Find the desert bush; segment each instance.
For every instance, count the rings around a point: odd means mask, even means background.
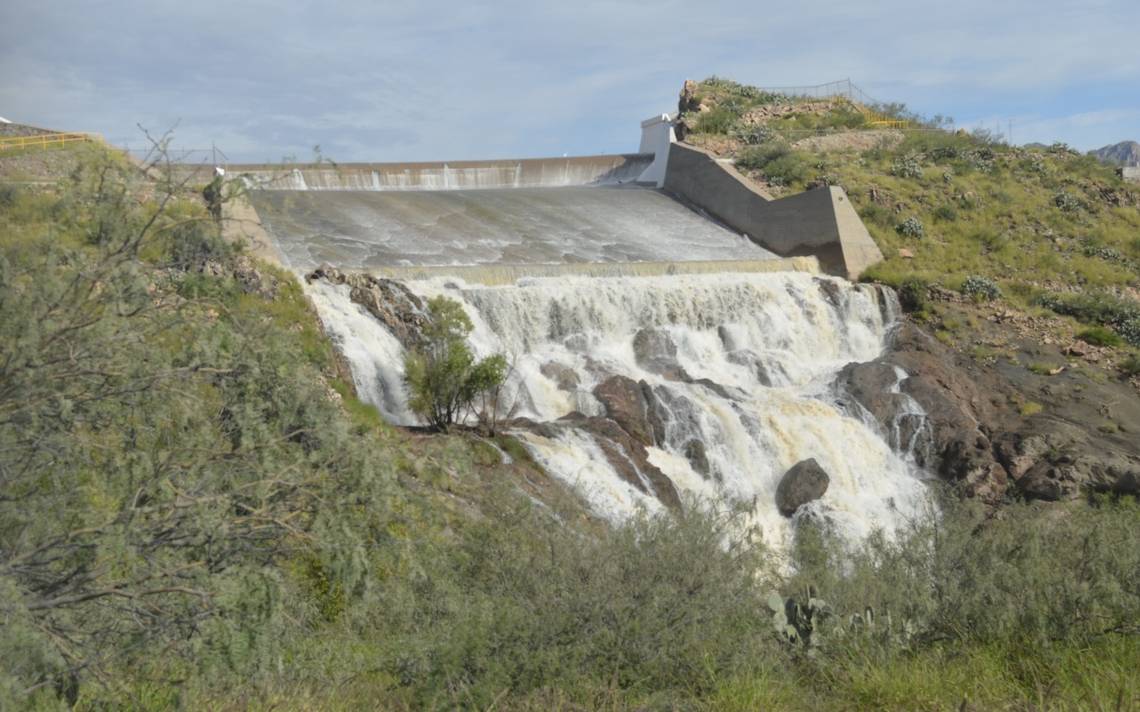
[[[1140,305],[1133,301],[1105,293],[1094,292],[1075,295],[1048,293],[1040,295],[1035,299],[1036,303],[1060,314],[1071,316],[1083,322],[1112,327],[1129,345],[1140,346]]]
[[[918,155],[910,154],[896,160],[891,167],[890,173],[895,176],[904,178],[915,179],[923,177],[923,169]]]
[[[229,275],[197,275],[170,268],[179,245],[164,238],[193,223],[212,224],[204,210],[170,192],[145,202],[136,198],[152,189],[110,155],[85,165],[57,198],[19,208],[0,253],[0,532],[0,648],[20,651],[20,665],[0,665],[0,707],[20,708],[37,689],[72,701],[89,680],[179,669],[181,674],[259,670],[288,639],[283,620],[285,578],[278,567],[299,549],[326,553],[324,545],[354,547],[342,531],[337,545],[317,534],[333,521],[382,530],[389,510],[390,460],[351,433],[342,413],[326,394],[320,370],[331,365],[310,360],[302,327],[277,315],[309,314],[299,288],[279,291],[276,304],[229,289],[215,290],[224,300],[179,298],[181,280],[234,281]],[[359,582],[360,567],[338,566],[344,580]]]
[[[1124,255],[1118,250],[1114,248],[1095,244],[1086,244],[1082,251],[1085,256],[1098,258],[1111,262],[1121,262],[1125,261]]]
[[[750,126],[736,126],[731,131],[732,136],[748,146],[759,145],[773,140],[776,136],[775,132],[763,125],[754,125]]]
[[[465,341],[473,326],[461,304],[444,296],[437,296],[428,301],[429,325],[424,329],[422,346],[408,351],[405,360],[405,378],[410,392],[409,407],[435,428],[445,429],[465,417],[477,397],[502,383],[505,377],[507,365],[505,357],[500,354],[492,355],[477,362]]]
[[[909,237],[920,238],[924,236],[925,232],[922,222],[915,216],[907,217],[902,223],[898,224],[895,229],[897,233],[905,237]]]
[[[1053,199],[1054,205],[1063,212],[1076,212],[1083,206],[1078,198],[1067,192],[1062,191],[1056,194]]]
[[[991,279],[987,277],[976,275],[969,275],[964,281],[961,288],[961,292],[966,295],[977,301],[991,301],[1001,296],[1001,291],[997,284]]]

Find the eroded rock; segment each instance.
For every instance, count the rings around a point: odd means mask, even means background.
[[[649,421],[647,404],[642,384],[625,376],[615,375],[607,379],[595,387],[593,393],[603,406],[607,417],[615,422],[632,437],[644,445],[651,446],[655,444],[654,431]]]
[[[423,300],[401,283],[393,280],[375,277],[365,273],[345,272],[324,264],[306,276],[306,281],[324,280],[332,284],[347,284],[350,288],[350,299],[365,308],[369,313],[386,326],[405,348],[411,348],[420,344],[424,327],[428,324],[429,318]]]

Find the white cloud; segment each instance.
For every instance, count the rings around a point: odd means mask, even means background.
[[[1131,50],[1140,7],[1124,0],[1094,0],[1077,4],[964,0],[954,3],[889,0],[872,4],[829,1],[799,3],[662,0],[654,4],[624,0],[582,0],[576,3],[473,0],[440,2],[188,2],[165,0],[142,4],[116,0],[88,6],[57,0],[8,0],[0,11],[0,107],[19,118],[54,126],[95,130],[126,141],[136,122],[162,127],[180,118],[179,139],[206,145],[212,140],[251,160],[306,154],[315,143],[340,160],[462,158],[631,149],[637,144],[637,119],[671,107],[682,79],[718,74],[757,84],[808,84],[849,76],[881,99],[903,101],[928,113],[1005,116],[1032,113],[1089,113],[1128,103],[1140,87],[1140,54]],[[1043,118],[1036,127],[1088,136],[1091,124]],[[1129,126],[1123,118],[1098,125],[1124,132]]]

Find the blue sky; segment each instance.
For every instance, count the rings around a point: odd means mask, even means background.
[[[1136,0],[896,2],[662,0],[654,3],[611,0],[481,2],[241,1],[5,0],[0,6],[0,117],[47,127],[98,132],[117,145],[143,146],[138,124],[159,132],[174,125],[176,145],[186,149],[219,145],[232,160],[310,159],[315,144],[332,160],[429,160],[623,152],[637,149],[639,120],[674,108],[682,80],[715,74],[762,86],[812,84],[848,77],[882,101],[901,101],[920,113],[952,115],[961,127],[1013,128],[1014,142],[1062,140],[1083,150],[1140,136],[1140,4]]]

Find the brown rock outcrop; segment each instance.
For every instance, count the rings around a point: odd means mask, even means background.
[[[986,365],[952,351],[909,322],[902,324],[886,354],[872,363],[850,364],[841,371],[836,387],[873,417],[889,436],[905,423],[905,396],[910,396],[926,413],[925,431],[917,434],[921,442],[914,452],[917,461],[946,480],[959,484],[965,494],[994,504],[1009,495],[1046,500],[1074,499],[1089,491],[1140,495],[1140,451],[1125,434],[1095,427],[1091,416],[1104,406],[1097,399],[1119,400],[1122,420],[1134,420],[1140,409],[1134,398],[1112,398],[1112,386],[1077,382],[1067,391],[1062,384],[1039,387],[1039,377],[1017,365],[1004,362]],[[1047,401],[1039,415],[1021,416],[1013,405],[1031,398]],[[897,365],[909,375],[899,382],[894,370]],[[1100,389],[1100,393],[1088,395],[1088,388]],[[905,440],[915,434],[913,430],[898,439]]]
[[[408,349],[420,343],[422,332],[429,319],[423,300],[401,283],[393,280],[375,277],[366,273],[344,272],[326,264],[321,266],[306,276],[306,281],[324,280],[332,284],[347,284],[351,288],[350,299],[364,308],[387,327],[392,334]]]

